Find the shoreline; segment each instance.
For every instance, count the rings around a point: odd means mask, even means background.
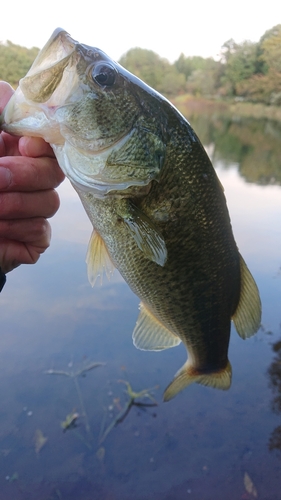
[[[259,119],[267,119],[281,122],[281,106],[271,106],[262,104],[243,101],[243,102],[228,101],[214,98],[197,97],[187,94],[179,95],[172,98],[170,100],[178,110],[186,116],[194,114],[206,114],[211,115],[213,114],[227,116],[232,119],[248,118]]]

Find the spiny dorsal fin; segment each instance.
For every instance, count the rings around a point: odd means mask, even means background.
[[[103,272],[105,272],[109,280],[114,270],[114,266],[110,258],[108,251],[104,242],[100,235],[95,231],[93,231],[89,243],[86,258],[88,279],[92,287],[95,284],[97,277],[100,277],[100,282],[102,283]]]
[[[138,349],[145,350],[161,350],[173,347],[179,344],[181,340],[161,324],[146,307],[143,303],[140,303],[140,312],[133,333],[133,343]]]
[[[140,250],[143,252],[145,257],[163,267],[167,259],[167,251],[165,242],[163,237],[153,221],[137,207],[130,202],[131,201],[124,200],[122,205],[120,204],[118,211],[118,215],[123,219]]]
[[[237,331],[241,338],[246,339],[256,333],[260,326],[261,318],[261,303],[258,288],[246,264],[241,255],[240,256],[241,282],[240,299],[236,310],[232,318]]]
[[[192,383],[198,383],[202,385],[209,386],[218,389],[224,390],[228,390],[231,384],[232,371],[230,363],[228,362],[225,368],[212,373],[199,373],[195,370],[188,359],[187,361],[182,367],[176,374],[174,379],[169,385],[166,389],[163,397],[165,402],[168,401],[174,397],[181,391]]]

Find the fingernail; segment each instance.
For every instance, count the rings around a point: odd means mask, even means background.
[[[12,176],[10,170],[4,167],[1,167],[0,165],[0,190],[2,190],[8,187],[11,183]]]

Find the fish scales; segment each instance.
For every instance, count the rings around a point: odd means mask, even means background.
[[[239,256],[232,234],[223,194],[212,166],[198,142],[191,142],[190,151],[182,152],[189,137],[189,125],[183,122],[179,130],[172,128],[173,136],[177,135],[177,140],[168,147],[162,175],[158,182],[154,182],[149,194],[144,199],[134,201],[149,218],[157,223],[166,243],[168,258],[164,268],[146,259],[132,238],[128,238],[126,227],[118,224],[118,201],[112,200],[106,208],[106,201],[92,199],[84,204],[89,213],[90,219],[95,221],[95,227],[105,242],[111,256],[114,256],[114,264],[132,289],[150,309],[159,320],[190,345],[200,346],[197,364],[203,371],[226,366],[228,344],[230,329],[230,319],[236,308],[239,297],[240,281]],[[162,221],[156,216],[160,206],[168,201],[171,207],[166,220]],[[111,217],[117,203],[116,221]],[[177,171],[170,167],[177,161]],[[108,210],[111,225],[105,215]]]
[[[237,248],[233,235],[223,189],[208,157],[198,138],[187,121],[166,99],[112,60],[99,49],[83,45],[73,39],[63,30],[57,29],[40,53],[3,112],[1,119],[2,128],[10,133],[40,136],[51,144],[61,167],[77,192],[94,227],[87,254],[88,276],[92,285],[104,271],[110,276],[113,267],[117,268],[134,293],[141,299],[140,311],[133,334],[134,346],[144,350],[159,350],[176,346],[182,341],[188,351],[188,359],[165,390],[164,399],[169,400],[192,382],[227,390],[231,383],[231,366],[228,360],[228,348],[232,318],[239,335],[244,339],[254,334],[260,326],[261,306],[257,286]]]

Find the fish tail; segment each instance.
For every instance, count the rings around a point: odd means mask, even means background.
[[[228,360],[227,364],[225,368],[215,372],[209,373],[201,373],[197,372],[195,368],[191,364],[188,360],[183,366],[176,374],[173,381],[169,385],[165,390],[163,398],[165,402],[168,401],[174,397],[181,391],[192,383],[197,383],[219,389],[224,390],[228,390],[231,384],[232,369]]]

